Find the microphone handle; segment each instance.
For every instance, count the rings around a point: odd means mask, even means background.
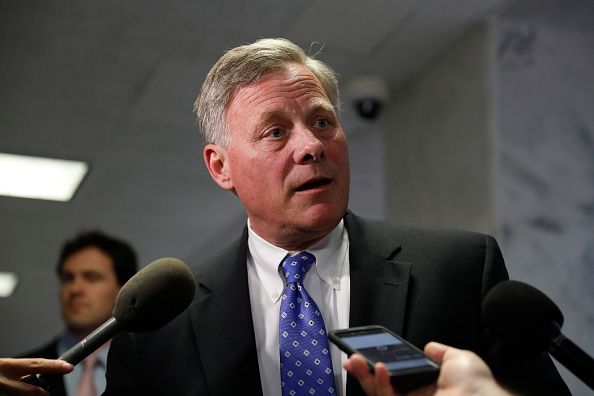
[[[86,337],[63,354],[57,359],[63,360],[74,365],[79,363],[96,350],[116,335],[123,327],[112,317],[101,325]],[[33,374],[25,377],[20,381],[40,387],[50,391],[56,381],[63,375],[51,374]]]
[[[550,348],[550,353],[562,364],[582,381],[592,389],[594,390],[594,359],[587,354],[580,348],[570,340],[560,333],[559,335],[553,339]]]
[[[121,326],[114,317],[112,317],[101,325],[90,334],[59,357],[58,358],[59,360],[63,360],[74,365],[76,365],[116,335],[121,330]]]

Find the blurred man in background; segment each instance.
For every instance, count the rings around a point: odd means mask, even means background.
[[[62,315],[66,328],[64,332],[46,345],[25,355],[26,357],[54,359],[61,355],[111,317],[117,295],[120,289],[137,270],[137,260],[135,252],[128,243],[98,231],[90,231],[78,235],[64,244],[60,256],[56,269],[59,280],[59,295]],[[109,345],[106,344],[74,368],[73,372],[62,379],[51,392],[53,396],[75,396],[100,395],[105,388],[105,372]]]

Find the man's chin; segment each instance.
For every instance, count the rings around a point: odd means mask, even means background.
[[[336,205],[326,204],[319,204],[311,207],[304,211],[302,215],[297,220],[300,224],[299,228],[307,231],[316,232],[329,232],[336,227],[346,213],[346,208],[343,210],[337,209]]]
[[[73,333],[90,333],[104,323],[104,321],[98,322],[95,320],[82,320],[72,320],[68,321],[68,329]]]

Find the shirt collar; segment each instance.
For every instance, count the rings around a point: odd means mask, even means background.
[[[323,281],[336,290],[340,290],[340,283],[344,264],[348,250],[348,239],[345,231],[343,219],[339,224],[324,238],[306,250],[316,256],[315,272]],[[278,269],[279,265],[286,255],[299,252],[293,252],[274,246],[259,236],[251,227],[248,218],[248,245],[250,254],[255,266],[255,270],[263,284],[269,291],[271,295],[280,295],[284,285]],[[310,268],[309,274],[314,273]]]

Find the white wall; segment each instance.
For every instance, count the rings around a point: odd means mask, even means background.
[[[497,136],[496,220],[499,240],[506,254],[510,276],[527,282],[542,290],[557,303],[566,318],[562,332],[594,357],[594,214],[594,85],[591,73],[594,69],[594,33],[583,30],[507,18],[495,23],[495,64]],[[565,375],[575,395],[590,395],[591,391],[571,375]]]
[[[387,129],[385,154],[386,160],[387,215],[391,219],[399,222],[433,226],[447,226],[492,233],[494,229],[492,214],[490,177],[491,155],[488,131],[490,112],[490,100],[487,75],[488,67],[487,30],[479,27],[459,41],[403,87],[395,92],[396,99],[390,109],[390,123]]]

